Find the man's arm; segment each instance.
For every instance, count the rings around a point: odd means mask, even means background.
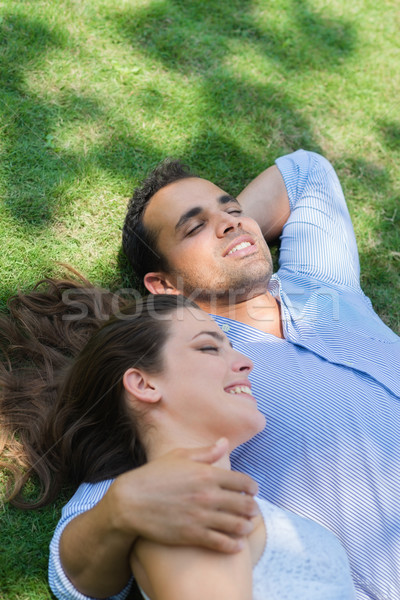
[[[271,241],[277,238],[281,234],[283,227],[290,215],[290,209],[288,196],[284,181],[277,166],[273,165],[264,171],[248,184],[244,190],[239,194],[238,199],[243,208],[246,215],[251,217],[256,220],[260,227],[266,240]]]
[[[275,165],[263,172],[246,187],[238,197],[247,215],[253,217],[259,224],[267,241],[272,240],[281,234],[284,224],[284,230],[280,248],[280,267],[295,273],[300,273],[325,283],[352,287],[357,293],[361,291],[359,280],[359,264],[357,246],[351,221],[339,180],[331,164],[322,156],[313,152],[300,150],[291,154],[278,158]]]
[[[276,164],[285,183],[291,209],[291,214],[284,229],[280,247],[280,268],[288,272],[307,277],[324,284],[349,287],[358,293],[361,291],[359,279],[359,261],[356,241],[349,213],[340,183],[333,167],[325,157],[313,152],[300,150],[291,154],[278,158]]]
[[[243,542],[242,538],[252,530],[251,518],[257,513],[257,506],[252,496],[257,492],[257,485],[248,477],[240,473],[222,470],[211,465],[227,451],[226,440],[211,447],[203,449],[175,451],[142,467],[126,473],[117,478],[100,501],[90,510],[81,514],[68,523],[62,534],[60,542],[60,557],[63,570],[76,589],[87,596],[103,598],[117,594],[127,585],[130,575],[129,556],[133,542],[140,536],[163,544],[200,546],[232,554],[240,550]]]

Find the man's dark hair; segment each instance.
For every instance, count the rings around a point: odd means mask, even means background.
[[[183,179],[197,176],[192,174],[186,165],[175,159],[165,159],[148,175],[140,187],[136,188],[132,197],[129,202],[123,228],[122,241],[123,250],[134,270],[142,280],[146,273],[153,271],[162,271],[169,272],[168,261],[160,252],[157,246],[157,232],[146,229],[143,223],[143,216],[150,199],[161,189],[167,185]]]

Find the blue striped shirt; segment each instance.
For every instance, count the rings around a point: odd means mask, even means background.
[[[280,269],[270,282],[270,292],[280,300],[285,339],[279,339],[247,325],[220,317],[214,317],[236,347],[254,361],[251,377],[254,394],[268,422],[264,431],[235,451],[232,458],[233,468],[250,474],[259,484],[261,497],[315,520],[329,528],[339,537],[347,551],[359,600],[398,600],[400,595],[400,339],[378,317],[360,287],[358,254],[351,221],[337,176],[328,161],[317,154],[300,151],[276,160],[289,194],[291,215],[281,234]]]
[[[270,290],[280,301],[285,339],[280,339],[244,324],[221,317],[214,317],[236,348],[252,358],[255,366],[251,376],[253,391],[267,419],[266,429],[232,454],[233,468],[246,472],[258,481],[260,496],[319,522],[333,531],[343,543],[349,556],[358,600],[397,600],[400,596],[400,511],[399,507],[400,455],[400,339],[378,318],[360,287],[358,254],[350,218],[339,182],[331,165],[318,154],[300,151],[275,161],[285,181],[292,213],[282,233],[279,272],[271,279]],[[64,510],[52,541],[49,568],[49,583],[59,599],[86,598],[75,590],[63,573],[58,556],[58,545],[61,532],[70,519],[93,506],[104,494],[111,482],[103,482],[93,486],[84,484]],[[117,597],[122,600],[127,591]]]

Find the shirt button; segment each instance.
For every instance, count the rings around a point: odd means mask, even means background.
[[[221,328],[222,330],[222,331],[226,332],[230,331],[230,326],[227,324],[223,324]]]

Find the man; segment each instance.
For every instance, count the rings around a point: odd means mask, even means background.
[[[192,175],[175,162],[162,165],[133,196],[124,227],[124,250],[151,293],[184,293],[212,314],[236,347],[254,360],[252,387],[267,420],[266,430],[236,452],[232,458],[233,466],[258,481],[260,496],[323,523],[340,538],[348,553],[359,600],[396,600],[400,593],[399,433],[400,413],[400,339],[381,322],[360,288],[356,242],[341,187],[331,165],[317,154],[300,151],[277,160],[275,165],[261,174],[235,199],[210,182]],[[174,543],[201,543],[222,551],[235,551],[235,534],[244,535],[252,507],[248,497],[236,491],[254,492],[248,479],[221,481],[206,479],[213,469],[200,463],[197,483],[183,481],[185,459],[211,463],[219,450],[217,446],[194,456],[189,453],[167,459],[164,464],[144,467],[163,470],[176,480],[176,497],[166,499],[145,473],[130,475],[130,485],[137,493],[124,524],[129,534],[121,535],[122,527],[110,526],[110,493],[92,508],[96,499],[78,505],[75,513],[83,513],[69,524],[61,537],[61,558],[65,571],[80,590],[89,595],[116,593],[129,576],[123,559],[137,534]],[[272,239],[281,233],[280,268],[275,276],[265,239]],[[156,531],[147,523],[143,495],[151,505],[160,507]],[[123,563],[117,578],[111,580],[109,571],[97,588],[94,581],[104,566]],[[184,497],[198,508],[197,522],[202,521],[204,537],[185,511]],[[82,540],[82,549],[74,557],[63,550],[63,540]],[[187,520],[184,524],[168,510],[173,504]],[[206,501],[196,486],[203,477]],[[97,557],[89,562],[84,558],[97,547]],[[92,532],[102,522],[103,539]],[[105,550],[104,538],[112,541],[114,549]],[[247,504],[236,505],[240,496]]]

